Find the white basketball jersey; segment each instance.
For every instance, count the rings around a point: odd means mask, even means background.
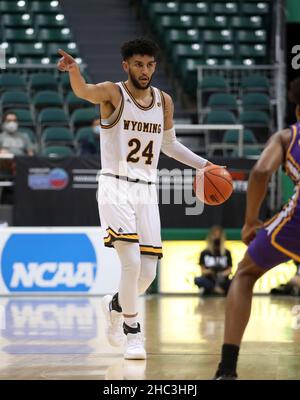
[[[160,90],[151,86],[152,96],[152,103],[147,107],[141,106],[132,96],[124,82],[118,82],[122,95],[121,105],[114,121],[110,124],[105,124],[102,120],[100,134],[102,173],[108,173],[121,176],[126,176],[133,179],[140,179],[145,181],[156,182],[157,174],[157,168],[164,130],[164,99]]]

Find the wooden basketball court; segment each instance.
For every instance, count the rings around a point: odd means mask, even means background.
[[[110,347],[104,335],[103,320],[100,304],[101,297],[47,297],[8,298],[3,296],[0,300],[1,320],[0,343],[0,379],[46,379],[50,380],[63,379],[91,379],[95,380],[116,379],[187,379],[198,380],[212,378],[219,360],[219,353],[223,334],[224,298],[200,298],[196,296],[148,296],[140,299],[141,315],[145,332],[148,357],[147,361],[123,361],[122,349]],[[240,356],[239,379],[300,379],[300,298],[284,298],[261,296],[254,298],[251,321],[248,327]]]

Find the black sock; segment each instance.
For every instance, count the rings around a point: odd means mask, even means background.
[[[236,370],[239,352],[239,346],[232,344],[223,344],[222,348],[222,352],[221,361],[218,367],[217,376],[224,375],[232,375],[237,376]]]
[[[112,301],[110,306],[112,311],[113,310],[114,310],[118,312],[122,312],[122,309],[119,303],[118,298],[118,293],[117,293],[113,296]]]
[[[128,333],[135,334],[140,332],[141,331],[140,329],[140,325],[141,324],[137,323],[137,327],[134,327],[128,326],[124,321],[123,326],[124,334],[127,335]]]

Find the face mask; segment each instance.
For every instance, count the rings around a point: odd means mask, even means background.
[[[11,122],[5,122],[3,125],[3,127],[6,132],[11,133],[11,134],[16,132],[18,128],[18,123],[14,121],[9,121]]]
[[[93,130],[96,135],[100,134],[100,125],[96,125],[98,126],[94,126],[93,129]]]
[[[217,239],[214,239],[214,246],[216,247],[220,247],[221,241],[218,237]]]

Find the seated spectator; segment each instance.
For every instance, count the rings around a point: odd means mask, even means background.
[[[207,247],[200,255],[199,265],[201,266],[201,276],[194,279],[194,283],[203,291],[203,295],[216,294],[227,295],[231,281],[229,277],[232,270],[232,260],[230,251],[225,248],[225,234],[222,228],[218,226],[213,226],[210,231],[207,238]]]
[[[6,112],[3,117],[2,130],[0,134],[0,154],[12,154],[17,156],[20,155],[26,155],[33,156],[33,147],[31,142],[27,135],[22,133],[18,129],[18,122],[16,113],[11,112]]]
[[[295,276],[289,281],[285,284],[281,284],[279,287],[272,289],[271,290],[270,294],[275,295],[283,295],[300,296],[300,262],[298,262],[294,260],[295,266],[296,264],[297,270]]]
[[[78,143],[79,145],[79,154],[82,155],[95,154],[99,154],[100,152],[100,120],[101,119],[97,118],[92,121],[91,129],[92,127],[93,133],[93,137],[91,138],[85,137],[87,138],[81,139],[80,139]]]

